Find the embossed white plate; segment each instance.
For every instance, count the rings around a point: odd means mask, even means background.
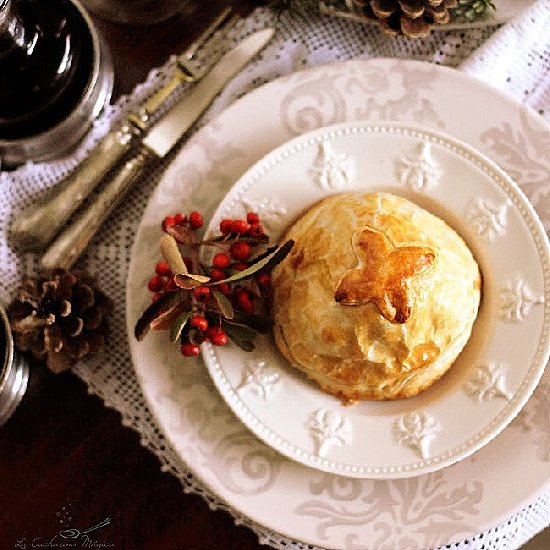
[[[550,258],[545,233],[534,211],[512,180],[490,160],[454,139],[429,130],[395,124],[344,123],[301,136],[274,150],[249,170],[229,192],[213,216],[208,230],[215,233],[222,218],[245,217],[247,211],[258,211],[274,242],[278,242],[285,229],[307,208],[329,194],[351,191],[387,191],[410,199],[444,219],[467,240],[480,265],[484,281],[482,305],[468,345],[448,373],[430,389],[409,400],[389,402],[365,402],[346,407],[299,374],[276,349],[270,337],[257,338],[255,352],[247,353],[232,345],[221,347],[203,344],[204,358],[216,385],[234,412],[258,437],[283,454],[310,467],[347,476],[381,478],[403,477],[434,471],[464,458],[494,438],[520,410],[537,384],[548,358],[550,331],[548,311],[550,304]]]
[[[167,346],[166,333],[151,333],[139,344],[132,336],[134,323],[150,300],[144,289],[155,261],[159,259],[160,218],[171,212],[198,208],[209,218],[230,188],[256,161],[278,146],[307,131],[339,122],[393,120],[440,130],[473,146],[504,168],[522,188],[549,230],[550,128],[539,116],[497,91],[460,72],[433,65],[409,61],[376,59],[353,61],[320,66],[277,79],[238,100],[198,132],[175,157],[152,196],[136,235],[128,276],[127,315],[130,348],[138,378],[149,407],[175,456],[186,464],[214,501],[269,541],[286,541],[285,537],[321,548],[392,550],[439,547],[468,538],[501,524],[515,542],[518,524],[505,522],[550,489],[550,368],[520,414],[500,435],[469,457],[439,471],[408,478],[381,480],[353,478],[322,472],[289,459],[262,442],[234,414],[218,392],[201,360],[183,361],[176,346]],[[536,304],[530,313],[542,312],[542,306]]]

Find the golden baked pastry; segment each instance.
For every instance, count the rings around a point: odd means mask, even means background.
[[[274,335],[278,347],[290,362],[318,383],[323,390],[348,402],[366,399],[396,399],[412,396],[429,387],[448,370],[468,340],[478,311],[481,291],[481,278],[478,266],[471,252],[459,235],[442,220],[403,198],[385,193],[348,193],[329,197],[314,205],[292,225],[282,240],[293,239],[296,243],[289,254],[272,272]]]

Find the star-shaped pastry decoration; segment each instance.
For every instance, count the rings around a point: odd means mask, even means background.
[[[412,246],[395,247],[384,234],[370,228],[362,228],[354,234],[353,246],[359,261],[359,267],[349,270],[341,279],[335,293],[335,300],[344,305],[363,305],[372,302],[377,306],[383,316],[390,322],[405,323],[410,316],[412,307],[409,283],[411,279],[424,275],[431,270],[435,260],[435,253],[430,247]]]

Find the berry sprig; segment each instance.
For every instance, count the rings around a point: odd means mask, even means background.
[[[225,346],[230,339],[246,351],[254,349],[253,338],[259,333],[267,332],[270,326],[268,302],[270,298],[270,270],[286,256],[293,246],[293,242],[289,241],[279,247],[264,248],[269,241],[257,213],[249,212],[245,219],[223,219],[220,224],[220,234],[204,240],[198,232],[203,225],[203,217],[198,211],[187,214],[179,213],[165,217],[162,223],[163,235],[159,243],[164,259],[156,263],[154,272],[147,284],[152,301],[136,324],[135,335],[138,340],[143,339],[148,330],[169,330],[171,340],[180,344],[181,353],[185,356],[197,356],[200,352],[200,345],[206,341],[219,346]],[[203,246],[218,248],[208,265],[202,264],[200,251]]]

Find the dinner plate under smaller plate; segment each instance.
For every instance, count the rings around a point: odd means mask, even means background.
[[[485,280],[482,301],[471,339],[451,369],[433,387],[407,400],[378,402],[364,401],[352,406],[343,406],[338,399],[323,392],[283,358],[270,336],[257,337],[255,351],[247,353],[232,344],[222,348],[203,343],[203,356],[216,386],[236,415],[263,441],[286,456],[313,468],[352,477],[381,478],[405,477],[433,471],[462,459],[492,440],[522,408],[536,386],[548,360],[550,335],[550,256],[547,238],[530,204],[510,178],[486,157],[456,140],[430,130],[396,124],[347,123],[307,133],[278,148],[254,165],[230,190],[212,218],[208,231],[216,231],[222,218],[244,216],[247,211],[257,211],[273,241],[277,240],[292,221],[311,204],[332,193],[381,191],[403,196],[444,219],[467,241],[479,264]]]

